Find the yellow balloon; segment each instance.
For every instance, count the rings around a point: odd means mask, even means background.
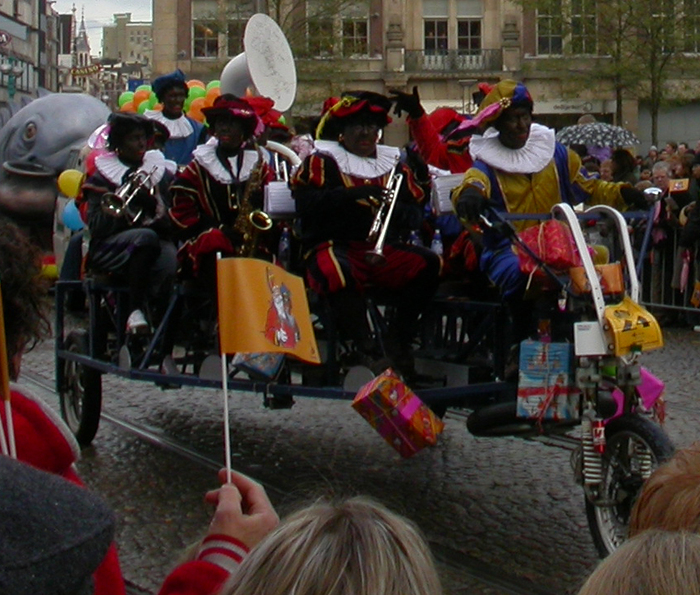
[[[75,169],[67,169],[60,174],[57,181],[59,190],[67,197],[74,198],[78,196],[83,180],[84,176],[83,172]]]

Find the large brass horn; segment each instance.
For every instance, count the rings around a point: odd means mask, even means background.
[[[249,90],[273,100],[275,109],[283,112],[291,107],[296,96],[297,79],[294,58],[288,42],[282,30],[273,19],[262,13],[253,15],[247,22],[244,34],[244,51],[229,61],[220,74],[220,88],[222,93],[230,93],[243,98]]]

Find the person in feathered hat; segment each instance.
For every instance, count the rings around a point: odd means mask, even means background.
[[[554,204],[564,202],[574,205],[582,203],[607,204],[625,210],[628,205],[646,207],[643,193],[628,184],[606,182],[593,178],[582,166],[580,157],[568,148],[556,142],[553,130],[533,122],[533,99],[523,83],[512,80],[502,80],[486,95],[472,123],[485,129],[483,133],[471,136],[470,152],[475,164],[466,173],[461,185],[454,190],[452,196],[456,212],[467,223],[478,224],[482,215],[488,215],[488,209],[511,213],[548,213]],[[513,318],[522,325],[514,331],[518,342],[530,334],[532,308],[522,303],[528,277],[520,271],[517,254],[512,250],[510,236],[497,226],[485,230],[480,267],[501,290],[503,295],[517,310]],[[530,220],[515,222],[517,229],[521,230],[538,222]]]
[[[200,278],[209,290],[215,292],[215,257],[217,252],[227,255],[241,255],[249,240],[244,230],[246,223],[238,217],[245,208],[262,209],[264,185],[273,178],[267,160],[258,147],[254,139],[263,132],[264,124],[248,102],[231,94],[224,94],[216,98],[211,107],[202,109],[213,135],[211,139],[196,149],[192,160],[178,176],[171,187],[172,205],[170,215],[178,231],[179,238],[183,243],[178,252],[180,276]]]
[[[179,165],[184,166],[191,160],[193,150],[200,144],[206,140],[206,131],[204,125],[185,115],[183,111],[189,90],[185,80],[185,74],[178,69],[171,73],[157,77],[152,83],[151,87],[162,107],[162,111],[152,110],[145,110],[144,115],[148,118],[154,120],[166,127],[169,133],[169,137],[165,144],[164,153],[167,158],[173,160]]]
[[[389,288],[399,304],[397,321],[391,332],[388,348],[396,366],[406,374],[412,371],[410,346],[418,316],[430,300],[437,285],[440,266],[439,256],[424,248],[408,246],[402,241],[410,230],[420,226],[426,195],[409,168],[399,162],[399,148],[378,144],[383,129],[390,121],[391,101],[386,96],[367,91],[343,93],[340,98],[327,102],[316,132],[316,151],[306,158],[293,178],[291,185],[301,223],[302,240],[309,252],[306,262],[307,278],[312,289],[331,300],[341,332],[345,337],[354,340],[359,360],[369,364],[380,357],[369,331],[362,294],[368,285]],[[366,254],[373,249],[375,240],[367,238],[378,207],[384,202],[393,167],[404,179],[399,187],[395,210],[389,224],[381,263],[371,264]]]

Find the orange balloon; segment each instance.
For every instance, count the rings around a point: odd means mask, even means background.
[[[124,103],[121,107],[119,111],[124,112],[130,112],[134,113],[136,112],[136,108],[133,103],[133,101],[129,101],[129,102]]]
[[[210,107],[213,103],[215,99],[221,95],[220,87],[213,87],[208,90],[204,98],[207,107]]]
[[[146,100],[150,99],[150,91],[146,90],[135,91],[132,101],[134,107],[138,108],[139,104]]]
[[[162,111],[163,109],[163,105],[160,103],[156,103],[151,109],[155,111]]]
[[[206,88],[206,85],[201,81],[196,79],[192,79],[186,82],[186,83],[188,87],[189,88],[197,86],[197,87]]]
[[[200,123],[204,123],[205,119],[205,117],[203,113],[199,110],[194,111],[191,109],[187,112],[187,116],[195,120]]]
[[[201,108],[206,107],[206,101],[205,97],[201,97],[195,99],[191,101],[189,108],[190,111],[201,112]]]

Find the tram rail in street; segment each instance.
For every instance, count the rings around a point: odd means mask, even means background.
[[[504,574],[501,569],[491,566],[465,553],[436,542],[430,542],[431,549],[438,562],[477,581],[487,587],[494,588],[504,595],[554,595],[555,592],[520,577]],[[160,429],[129,421],[106,407],[102,412],[101,418],[125,432],[135,435],[140,439],[164,450],[182,457],[200,466],[217,471],[223,466],[222,462],[207,456],[181,442],[165,435]],[[57,396],[50,381],[35,373],[25,371],[21,377],[38,392],[43,393],[44,398],[49,402]],[[288,496],[287,492],[267,482],[262,482],[257,478],[250,476],[262,484],[271,496],[282,498]],[[557,437],[557,446],[572,449],[576,439],[569,440],[565,437]],[[136,585],[129,585],[129,595],[143,595],[149,593]],[[460,419],[465,418],[465,412],[449,410],[447,415]],[[548,444],[552,437],[548,437]]]

